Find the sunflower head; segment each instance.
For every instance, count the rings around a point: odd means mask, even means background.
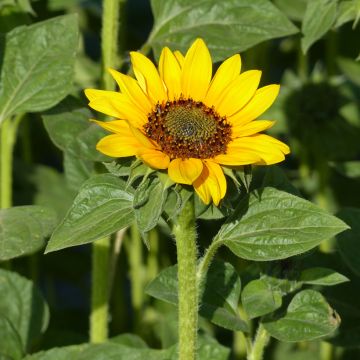
[[[111,121],[97,123],[112,133],[99,141],[97,149],[108,156],[117,157],[136,156],[151,168],[166,171],[171,179],[176,183],[192,185],[203,202],[209,204],[212,200],[216,206],[225,195],[227,186],[223,168],[227,166],[240,166],[253,164],[266,165],[277,163],[284,160],[284,155],[290,153],[287,145],[261,132],[271,127],[274,122],[269,120],[255,120],[274,102],[279,90],[279,85],[269,85],[258,89],[261,72],[254,70],[241,73],[241,60],[238,54],[224,61],[213,76],[211,56],[203,40],[197,38],[184,57],[179,51],[172,52],[169,48],[164,48],[160,57],[158,68],[145,56],[137,52],[131,52],[131,61],[135,79],[111,69],[109,70],[120,87],[120,92],[86,89],[85,93],[90,102],[88,106],[115,119]]]

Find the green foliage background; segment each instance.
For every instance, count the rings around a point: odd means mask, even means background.
[[[360,0],[151,0],[129,0],[120,3],[118,70],[129,71],[129,51],[138,49],[157,60],[163,46],[185,51],[196,37],[202,37],[208,45],[216,65],[230,55],[241,52],[245,69],[263,70],[262,84],[281,83],[281,94],[264,118],[278,120],[270,133],[290,144],[293,153],[279,166],[238,169],[228,176],[229,195],[220,208],[205,206],[196,198],[199,254],[209,247],[220,248],[203,284],[198,359],[244,359],[246,342],[243,334],[251,333],[260,322],[273,338],[264,359],[360,359],[360,225],[360,43]],[[191,194],[188,187],[173,186],[164,174],[158,176],[136,161],[115,161],[97,152],[94,145],[106,133],[88,119],[100,116],[88,110],[83,88],[101,88],[101,25],[102,5],[100,0],[0,0],[0,115],[1,137],[0,284],[0,359],[176,359],[177,355],[177,299],[176,256],[169,226]],[[113,235],[111,266],[108,270],[111,283],[109,341],[104,344],[88,344],[91,280],[90,248],[87,244],[134,224],[140,233],[127,232],[120,247]],[[11,204],[7,202],[5,174],[11,165],[13,174]],[[13,147],[13,157],[5,150]]]

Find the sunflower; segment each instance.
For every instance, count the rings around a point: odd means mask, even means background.
[[[112,133],[99,141],[96,148],[101,152],[114,158],[136,156],[152,169],[167,170],[168,176],[176,183],[192,185],[203,202],[209,204],[212,200],[216,206],[225,195],[227,186],[223,167],[254,164],[259,165],[269,165],[282,161],[289,152],[289,146],[267,135],[258,133],[271,127],[275,121],[263,120],[256,120],[273,102],[279,93],[279,85],[274,84],[259,88],[261,72],[257,70],[252,70],[241,73],[241,57],[237,54],[224,61],[212,78],[212,61],[208,48],[202,39],[197,39],[184,56],[178,51],[172,52],[167,46],[162,50],[158,68],[146,57],[138,52],[130,52],[133,71],[136,79],[111,69],[108,69],[119,86],[121,92],[107,91],[92,89],[85,90],[91,108],[117,119],[109,122],[94,121],[99,125]]]

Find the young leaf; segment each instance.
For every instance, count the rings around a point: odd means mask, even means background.
[[[157,58],[163,46],[168,46],[175,50],[185,52],[191,41],[198,37],[202,37],[208,45],[215,62],[251,47],[263,41],[296,33],[298,29],[289,21],[287,17],[268,0],[229,0],[225,1],[211,0],[196,1],[184,0],[152,0],[151,4],[154,17],[154,26],[149,39],[149,43],[153,47]]]
[[[252,319],[272,312],[281,307],[282,303],[282,296],[280,291],[273,290],[266,281],[262,279],[258,279],[250,282],[246,285],[241,295],[241,300],[243,307],[250,319]]]
[[[145,180],[136,190],[134,194],[134,210],[136,222],[139,230],[142,234],[146,233],[156,226],[162,213],[164,205],[167,195],[167,186],[160,181],[158,177],[153,177]]]
[[[76,15],[68,15],[58,17],[29,26],[18,27],[6,35],[6,44],[1,75],[0,96],[0,123],[11,115],[28,112],[42,111],[52,107],[67,95],[71,89],[76,50],[78,45],[78,24]]]
[[[334,27],[337,28],[350,21],[354,21],[353,25],[353,29],[356,27],[358,20],[360,16],[360,4],[359,0],[349,0],[345,1],[341,1],[339,4],[338,13],[336,21]]]
[[[233,267],[228,263],[214,262],[209,269],[204,283],[202,284],[200,314],[215,324],[231,330],[240,331],[247,331],[247,325],[240,317],[237,310],[240,295],[241,285],[238,275]],[[156,298],[176,305],[178,302],[178,292],[177,265],[164,269],[146,288],[146,293]]]
[[[310,202],[288,193],[272,188],[264,188],[250,194],[240,201],[236,211],[220,229],[215,241],[220,241],[229,248],[236,255],[246,259],[258,261],[268,261],[278,259],[282,259],[308,251],[318,245],[324,240],[329,238],[348,228],[345,223]]]
[[[348,208],[340,211],[337,215],[348,224],[352,228],[345,232],[338,235],[337,238],[337,246],[339,250],[341,256],[346,264],[358,275],[360,275],[360,213],[360,209],[352,208]]]
[[[359,86],[360,86],[360,66],[359,62],[348,58],[340,58],[336,61],[340,69],[344,74],[348,80]],[[359,6],[359,12],[360,10],[360,5]],[[357,163],[359,164],[358,160]],[[360,4],[360,0],[359,3]]]
[[[349,281],[347,277],[331,269],[319,267],[315,267],[313,268],[307,269],[302,272],[299,280],[306,284],[326,286],[331,286],[343,283]]]
[[[302,32],[304,36],[301,42],[302,51],[306,53],[313,43],[314,43],[327,33],[333,25],[336,19],[337,9],[337,1],[331,0],[311,0],[313,1],[308,1],[304,18],[302,25]]]
[[[1,250],[0,255],[0,261],[2,261],[34,253],[45,245],[45,239],[50,235],[57,223],[57,217],[55,212],[46,207],[33,205],[34,206],[21,206],[4,209],[0,209],[0,246]]]
[[[263,325],[270,335],[281,341],[292,342],[315,340],[331,334],[336,330],[340,323],[340,319],[336,312],[334,311],[319,292],[312,290],[304,290],[295,295],[288,307],[285,315],[281,317],[272,317],[263,320]]]
[[[126,183],[122,180],[109,174],[95,176],[91,178],[83,184],[70,209],[62,222],[55,230],[50,240],[46,249],[46,253],[69,247],[88,243],[113,233],[131,224],[134,219],[133,202],[133,193],[131,187],[126,187]]]
[[[11,324],[20,336],[23,349],[26,351],[30,350],[31,346],[47,328],[49,317],[47,305],[40,293],[34,286],[32,282],[21,276],[12,272],[0,269],[0,315],[4,316]]]

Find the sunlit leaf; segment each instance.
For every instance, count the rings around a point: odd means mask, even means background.
[[[263,41],[293,34],[298,31],[285,15],[280,11],[268,0],[229,0],[225,1],[209,0],[198,1],[186,0],[152,0],[151,2],[154,18],[154,26],[149,38],[149,43],[154,48],[157,58],[165,45],[174,50],[186,51],[192,41],[199,37],[203,38],[209,47],[214,61],[218,61],[239,52],[247,49]]]
[[[0,122],[12,115],[27,112],[32,112],[45,110],[53,106],[66,96],[71,89],[76,50],[78,45],[78,27],[76,15],[66,15],[41,22],[28,26],[18,27],[6,35],[5,51],[0,82]]]
[[[105,174],[92,177],[84,183],[74,201],[72,206],[62,222],[55,230],[46,248],[46,252],[50,252],[77,245],[88,243],[113,233],[131,224],[134,219],[133,203],[133,194],[130,187],[126,187],[126,183],[122,180],[110,174]]]
[[[266,330],[274,337],[279,340],[289,342],[307,341],[322,338],[334,332],[340,323],[340,318],[334,311],[319,292],[312,290],[304,290],[294,296],[288,307],[286,312],[283,316],[279,317],[275,315],[271,318],[263,321]]]
[[[331,286],[343,283],[349,281],[347,277],[331,269],[319,267],[315,267],[317,268],[312,268],[302,271],[300,277],[299,281],[301,281],[307,284],[327,286]]]
[[[337,218],[308,201],[288,193],[272,188],[262,188],[241,200],[235,212],[220,229],[215,241],[220,241],[238,256],[246,259],[260,261],[268,261],[278,259],[282,259],[308,251],[327,239],[346,229],[347,225]]]

